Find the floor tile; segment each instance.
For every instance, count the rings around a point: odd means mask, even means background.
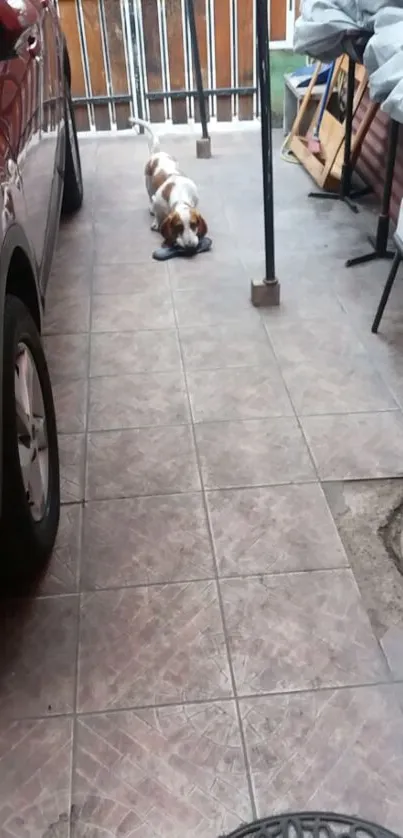
[[[48,365],[51,376],[53,380],[58,380],[61,378],[84,378],[87,376],[89,349],[89,334],[79,334],[77,335],[57,335],[44,337],[43,341]]]
[[[403,596],[401,546],[401,535],[403,528],[403,481],[394,478],[389,480],[350,481],[337,483],[325,483],[324,488],[328,504],[342,540],[375,634],[381,644],[385,642],[390,648],[390,640],[403,633]],[[403,661],[403,645],[398,640],[398,647],[401,660],[397,667],[401,672]],[[393,659],[390,663],[393,675],[396,657],[392,644]]]
[[[343,567],[347,564],[347,559],[320,485],[311,484],[254,489],[232,490],[206,493],[219,571],[221,575],[242,575]]]
[[[59,439],[60,473],[61,489],[61,499],[62,503],[72,503],[84,500],[85,470],[85,461],[84,457],[85,449],[85,434],[72,434],[70,435],[60,434]]]
[[[346,360],[335,360],[334,365],[330,365],[322,356],[317,362],[289,366],[282,369],[283,376],[296,412],[298,416],[310,415],[355,413],[397,409],[397,404],[390,391],[369,360],[365,358]]]
[[[81,529],[82,509],[80,504],[62,505],[61,510],[59,528],[56,543],[51,560],[41,581],[40,590],[41,594],[54,594],[75,593],[77,588],[81,546]]]
[[[78,334],[87,332],[89,328],[90,314],[90,307],[89,298],[85,297],[80,297],[72,299],[49,299],[45,315],[43,333],[45,335]]]
[[[92,313],[92,332],[116,332],[152,329],[171,329],[174,325],[174,318],[170,292],[162,288],[152,288],[135,294],[119,295],[94,295]]]
[[[17,721],[6,724],[3,718],[0,727],[0,821],[2,825],[2,838],[51,836],[57,838],[69,838],[69,822],[72,734],[72,720],[61,718],[31,721]]]
[[[261,323],[240,322],[226,324],[187,328],[180,328],[180,338],[185,366],[188,370],[199,369],[210,369],[259,365],[265,366],[273,364],[274,356],[265,332]]]
[[[85,379],[74,379],[72,380],[63,379],[54,382],[52,387],[56,412],[57,425],[59,433],[81,433],[85,431],[86,427],[87,401],[87,383]]]
[[[187,260],[179,259],[171,260],[169,264],[169,270],[172,288],[176,290],[185,289],[198,289],[202,287],[242,286],[247,293],[248,285],[247,275],[240,259],[228,254],[217,255],[213,250],[202,259]]]
[[[239,694],[292,691],[330,686],[353,685],[387,680],[386,667],[363,607],[353,575],[349,570],[334,570],[234,580],[222,580],[221,585],[225,616],[235,677]]]
[[[272,364],[264,367],[246,367],[217,370],[188,371],[187,380],[194,422],[226,420],[257,419],[267,417],[294,416],[294,411],[279,372]]]
[[[94,269],[93,289],[95,294],[110,294],[114,295],[127,294],[131,294],[141,290],[148,290],[152,287],[159,286],[169,288],[169,281],[168,268],[167,264],[148,259],[147,262],[136,264],[117,264],[113,266],[108,265],[97,264]]]
[[[235,288],[217,289],[201,288],[189,290],[179,290],[174,292],[174,302],[179,326],[194,326],[218,324],[228,321],[237,321],[242,320],[254,323],[259,322],[259,314],[252,307],[248,307],[248,297],[249,289],[246,282],[244,288]]]
[[[87,495],[89,500],[146,495],[196,491],[200,489],[200,484],[192,435],[189,427],[156,428],[92,433],[89,437],[88,448],[88,464]]]
[[[78,602],[75,596],[44,598],[30,601],[2,603],[0,617],[3,642],[0,654],[2,677],[2,688],[0,692],[0,718],[22,718],[32,716],[67,713],[73,711],[75,684],[75,658],[77,639]]]
[[[358,815],[392,830],[400,830],[403,819],[403,802],[401,791],[403,780],[403,717],[390,687],[371,687],[280,696],[241,701],[241,711],[259,816],[269,813],[297,810],[332,811]]]
[[[298,415],[309,415],[389,410],[397,407],[396,402],[351,328],[344,320],[293,320],[279,320],[271,324],[269,334],[279,361],[285,382]]]
[[[316,478],[304,440],[295,420],[290,418],[200,424],[196,426],[196,437],[201,463],[204,486],[209,489],[253,486],[258,485],[295,482],[308,482]]]
[[[89,430],[99,430],[164,425],[175,425],[189,423],[190,417],[188,401],[183,374],[179,371],[166,373],[145,373],[134,375],[99,377],[92,379],[90,383],[89,406]]]
[[[144,205],[137,206],[129,212],[120,211],[112,214],[106,208],[97,210],[95,224],[95,258],[97,264],[111,265],[115,266],[125,263],[135,264],[137,260],[142,261],[146,257],[151,258],[153,250],[159,246],[159,237],[150,230],[152,221],[148,211],[148,201],[145,189],[144,190]]]
[[[216,703],[208,705],[192,705],[88,716],[78,722],[76,771],[73,788],[73,802],[77,817],[72,838],[81,838],[88,835],[101,836],[107,826],[110,834],[128,838],[138,832],[148,831],[171,838],[177,838],[178,834],[196,834],[201,838],[224,834],[252,817],[235,709],[232,703]]]
[[[91,287],[93,270],[90,262],[85,261],[80,264],[73,264],[67,259],[58,262],[56,257],[55,263],[46,292],[46,296],[47,300],[56,298],[65,299],[81,297],[90,295]]]
[[[90,376],[123,375],[145,372],[162,372],[180,369],[180,359],[179,344],[175,331],[164,331],[118,332],[91,334],[91,357]]]
[[[83,595],[82,600],[79,663],[79,707],[81,711],[98,710],[226,697],[231,695],[231,685],[215,582],[194,582],[144,588],[132,588]]]
[[[82,588],[88,589],[201,579],[214,576],[213,562],[205,513],[201,494],[130,499],[90,503],[85,510],[83,551]]]
[[[338,416],[304,417],[301,422],[321,480],[340,480],[391,477],[403,476],[403,418],[400,412],[382,412],[380,413],[354,414]]]

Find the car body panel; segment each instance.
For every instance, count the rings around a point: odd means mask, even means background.
[[[7,279],[12,258],[18,248],[23,253],[30,266],[31,279],[27,279],[31,284],[27,298],[35,301],[41,322],[46,287],[57,237],[62,199],[65,152],[64,97],[65,92],[64,65],[65,43],[60,29],[54,0],[12,0],[12,4],[4,0],[0,0],[0,465],[2,461],[1,443],[2,391],[2,329]],[[15,14],[24,21],[24,33],[18,40],[18,48],[12,57],[8,57],[5,48],[1,49],[2,23],[6,19],[10,27],[17,26]],[[0,468],[0,501],[1,505],[2,476]]]

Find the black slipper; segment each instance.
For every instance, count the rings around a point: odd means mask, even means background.
[[[170,247],[161,247],[153,252],[153,258],[159,261],[167,260],[176,257],[182,257],[191,258],[200,253],[207,252],[212,248],[212,240],[206,236],[199,240],[198,246],[193,250],[186,250],[175,245]]]

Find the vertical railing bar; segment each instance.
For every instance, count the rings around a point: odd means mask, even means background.
[[[108,38],[106,22],[104,0],[98,0],[98,7],[101,32],[101,40],[104,65],[107,94],[111,97],[114,93],[112,80]],[[109,115],[111,130],[117,130],[117,120],[115,107],[112,101],[108,106]]]
[[[201,126],[202,128],[202,137],[203,141],[209,141],[207,122],[206,100],[205,100],[199,47],[196,24],[196,19],[194,5],[194,0],[187,0],[186,11],[189,27],[191,43],[193,65],[196,84]]]
[[[215,4],[216,0],[210,0],[211,6],[210,25],[211,23],[210,33],[212,53],[212,74],[211,83],[212,89],[217,88],[216,77],[216,52],[215,45],[216,47],[215,30]],[[212,107],[215,117],[217,113],[217,97],[213,95],[212,100]],[[223,0],[217,0],[217,2],[221,2]]]
[[[84,77],[86,92],[86,96],[90,98],[93,95],[92,90],[90,68],[89,64],[87,46],[86,42],[84,17],[81,0],[75,0],[76,11],[82,63],[84,72]],[[94,107],[88,104],[88,117],[91,132],[96,130],[95,119],[95,114]]]
[[[194,78],[192,57],[189,24],[187,17],[185,18],[185,30],[186,36],[185,40],[186,50],[185,54],[186,58],[185,59],[188,65],[188,81],[186,87],[187,91],[194,89]],[[195,114],[194,101],[193,97],[188,97],[187,101],[188,117],[190,119],[195,120]]]
[[[162,59],[161,66],[163,87],[167,92],[171,92],[171,85],[169,59],[169,46],[167,30],[167,13],[165,0],[160,0],[161,6],[161,53]],[[167,98],[166,103],[168,118],[172,121],[172,102],[170,98]]]
[[[193,89],[193,68],[189,24],[185,6],[187,0],[181,0],[182,25],[183,41],[184,68],[185,72],[185,86],[186,90]],[[193,97],[187,97],[186,102],[188,120],[194,118],[194,104]]]
[[[130,12],[128,0],[120,0],[121,18],[122,22],[123,40],[125,59],[127,80],[131,97],[130,112],[130,116],[140,116],[138,106],[137,98],[136,94],[137,90],[136,79],[134,67],[134,60],[132,38],[132,30],[130,16]]]
[[[163,38],[163,32],[162,9],[162,0],[157,0],[157,10],[159,33],[160,62],[161,63],[162,79],[164,85],[164,61]],[[165,121],[169,120],[168,119],[168,103],[166,98],[163,102]]]
[[[231,86],[233,87],[238,86],[238,82],[237,78],[238,74],[237,45],[237,7],[236,0],[230,0],[230,21],[231,43]],[[239,101],[239,96],[234,94],[231,98],[232,112],[232,118],[238,114],[239,106],[238,99]]]
[[[205,11],[206,33],[207,59],[207,68],[208,88],[211,89],[212,87],[212,52],[210,38],[210,4],[209,0],[205,0]],[[213,114],[212,98],[209,94],[208,101],[208,111],[210,119]]]
[[[134,5],[135,17],[135,25],[138,38],[138,50],[139,68],[141,65],[143,76],[143,91],[144,117],[146,120],[150,120],[150,106],[146,95],[149,91],[148,88],[148,81],[144,37],[144,28],[142,8],[142,0],[132,0]]]
[[[253,86],[256,92],[253,95],[253,116],[257,119],[258,111],[258,106],[257,83],[257,47],[255,35],[256,31],[256,2],[253,2],[253,27],[252,50],[253,74]]]

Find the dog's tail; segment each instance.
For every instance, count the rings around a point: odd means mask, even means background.
[[[128,122],[132,125],[137,125],[143,128],[147,134],[149,149],[150,154],[156,154],[160,149],[160,142],[158,137],[154,133],[149,123],[137,117],[130,117]]]

